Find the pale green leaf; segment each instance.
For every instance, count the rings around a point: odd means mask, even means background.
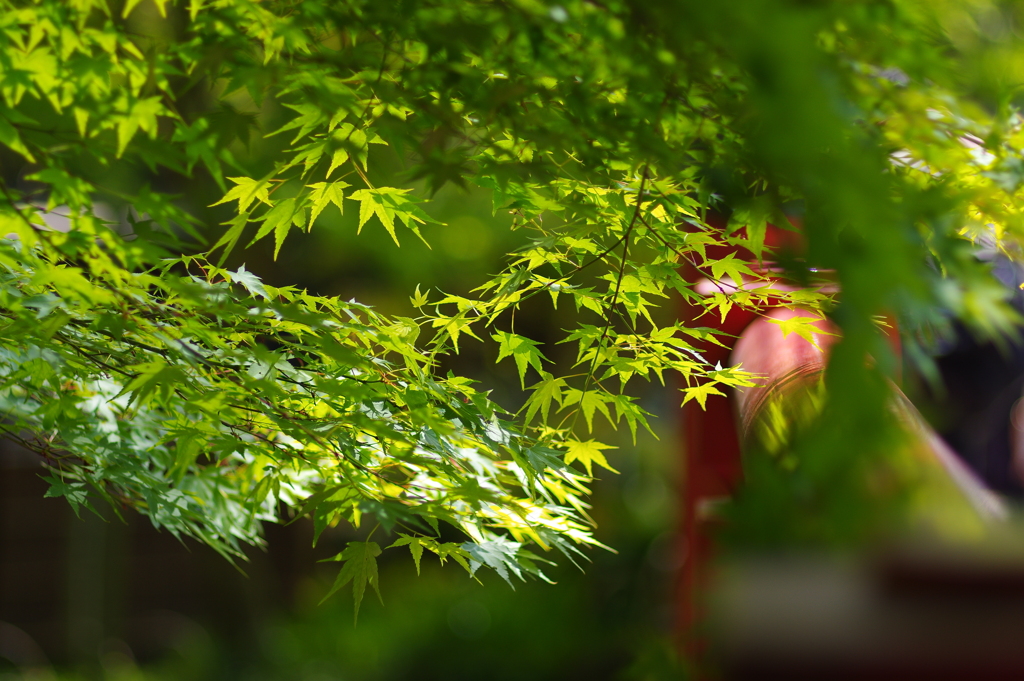
[[[616,448],[593,440],[584,441],[568,440],[562,444],[566,447],[565,463],[570,464],[577,460],[583,463],[589,476],[593,475],[592,466],[596,464],[612,472],[617,472],[608,463],[602,451]]]

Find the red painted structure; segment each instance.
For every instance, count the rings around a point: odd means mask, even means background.
[[[734,306],[724,318],[705,314],[704,308],[694,305],[684,310],[683,319],[694,325],[720,330],[722,346],[708,341],[696,348],[709,363],[725,366],[739,362],[747,370],[765,377],[763,387],[727,390],[725,395],[710,395],[703,410],[694,400],[683,406],[685,457],[682,512],[683,558],[679,587],[679,627],[689,659],[699,662],[703,659],[702,599],[708,591],[713,553],[717,502],[733,495],[742,479],[741,435],[769,389],[793,378],[814,375],[825,369],[830,346],[838,339],[838,329],[824,319],[815,324],[823,332],[814,345],[794,333],[787,336],[769,319],[797,316],[799,311],[774,306],[770,298],[761,309],[740,309]],[[903,397],[907,414],[905,422],[933,463],[941,467],[984,520],[997,520],[1006,516],[1003,506],[915,412]],[[800,248],[798,232],[769,227],[766,246]],[[718,284],[706,280],[708,275],[692,266],[687,277],[700,291],[703,286],[709,294]],[[738,250],[720,247],[715,251],[708,249],[708,258],[720,258]],[[894,331],[888,337],[899,355],[899,337]],[[737,255],[753,262],[752,254],[742,252]],[[849,678],[876,678],[869,675]]]
[[[683,559],[679,589],[679,624],[685,638],[685,646],[691,654],[699,654],[701,645],[697,629],[700,619],[700,599],[708,577],[706,573],[713,551],[712,538],[715,521],[713,511],[716,502],[732,495],[742,476],[742,466],[739,430],[734,407],[732,390],[726,390],[726,396],[710,395],[703,409],[693,400],[683,406],[684,445],[686,450],[683,491]],[[697,349],[710,364],[729,365],[734,347],[741,335],[768,310],[762,311],[733,307],[724,318],[704,314],[704,307],[686,306],[682,319],[695,325],[710,327],[724,333],[719,338],[723,345],[707,341],[697,344]],[[769,248],[800,248],[800,234],[769,225],[764,244]],[[746,260],[754,262],[755,256],[745,249],[715,246],[707,249],[708,259],[727,257],[730,252],[737,253]],[[696,284],[709,275],[696,267],[688,266],[687,279]],[[711,218],[710,225],[724,227],[724,223]]]

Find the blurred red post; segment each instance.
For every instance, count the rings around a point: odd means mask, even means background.
[[[734,405],[734,391],[726,390],[726,396],[710,395],[703,409],[693,400],[682,407],[685,458],[682,515],[682,548],[683,560],[678,593],[678,621],[685,652],[693,659],[700,659],[704,644],[699,628],[701,620],[701,598],[709,579],[707,572],[713,552],[714,509],[717,503],[733,494],[742,476],[742,466],[739,430]],[[755,310],[733,307],[724,318],[708,314],[700,306],[686,305],[683,311],[682,319],[691,325],[710,327],[720,332],[721,345],[707,341],[697,344],[697,349],[710,364],[728,365],[739,337],[768,309]],[[767,248],[800,247],[800,233],[769,225],[765,241]],[[708,259],[726,257],[731,252],[752,263],[756,257],[746,249],[717,246],[707,248]],[[708,274],[693,265],[687,265],[687,279],[695,285],[708,280]],[[777,354],[781,347],[763,347],[767,357]],[[724,228],[724,221],[709,218],[709,224]]]

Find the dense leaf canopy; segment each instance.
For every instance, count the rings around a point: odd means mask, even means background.
[[[832,361],[823,424],[807,440],[831,462],[819,477],[827,481],[887,446],[886,380],[895,360],[878,331],[878,315],[897,314],[918,357],[928,354],[923,339],[955,315],[980,333],[1006,334],[1015,322],[1004,292],[971,253],[971,240],[986,237],[1012,253],[1021,234],[1022,127],[1014,106],[1022,59],[1010,37],[1019,7],[980,1],[747,2],[531,0],[188,0],[3,0],[0,4],[0,280],[0,391],[8,434],[44,457],[55,494],[79,507],[98,497],[145,514],[159,527],[198,538],[230,556],[260,539],[259,523],[295,513],[312,515],[318,532],[340,522],[392,531],[418,562],[425,549],[475,569],[540,575],[538,553],[596,544],[585,502],[595,467],[612,467],[591,431],[596,417],[635,431],[648,425],[630,385],[652,377],[680,386],[683,400],[698,400],[752,379],[739,368],[710,366],[695,348],[711,332],[674,320],[680,298],[714,316],[767,301],[828,313],[844,331]],[[486,189],[531,240],[471,296],[411,291],[416,317],[389,318],[362,304],[266,284],[243,267],[225,268],[230,254],[271,239],[276,254],[293,230],[329,229],[336,211],[358,211],[359,228],[386,230],[396,242],[430,237],[429,196],[445,184]],[[530,396],[514,415],[491,403],[485,387],[436,367],[470,338],[496,341],[495,360],[514,362]],[[576,367],[556,372],[537,340],[515,333],[515,312],[536,296],[572,312],[563,340],[577,347]],[[183,177],[207,178],[218,186],[224,224],[207,224],[175,190]],[[348,546],[338,585],[376,586],[376,541]],[[764,252],[766,223],[786,224],[800,224],[803,252]],[[780,270],[808,285],[823,268],[838,273],[841,300],[812,286],[775,288]],[[777,263],[775,269],[755,267],[734,253],[740,246]],[[373,167],[383,146],[405,165],[401,172]],[[698,294],[687,271],[703,271],[717,290]],[[458,529],[464,540],[441,542],[440,522]]]

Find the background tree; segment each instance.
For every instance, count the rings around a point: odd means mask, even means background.
[[[838,487],[866,488],[868,468],[886,464],[896,430],[884,405],[894,358],[878,332],[877,315],[896,312],[906,330],[929,329],[955,314],[980,333],[1006,334],[1015,321],[1003,290],[971,255],[970,239],[988,231],[1010,252],[1019,233],[1020,125],[1014,107],[1017,46],[1000,27],[1017,21],[1017,4],[877,2],[811,4],[752,0],[719,8],[696,2],[323,2],[5,1],[0,56],[2,199],[0,370],[8,435],[41,454],[50,470],[51,494],[88,507],[94,497],[147,514],[157,526],[202,540],[229,557],[260,538],[260,522],[309,513],[319,531],[340,521],[367,528],[366,540],[348,544],[336,586],[354,584],[356,603],[377,583],[376,559],[384,546],[408,547],[417,566],[425,549],[474,571],[541,576],[541,553],[556,549],[570,558],[595,540],[584,501],[595,467],[611,468],[604,445],[591,433],[595,419],[645,429],[648,417],[631,390],[637,379],[670,380],[692,401],[751,380],[740,368],[709,366],[694,347],[711,332],[674,320],[679,297],[716,315],[771,299],[829,314],[844,331],[829,368],[827,404],[795,449],[827,453],[808,471],[814,495],[749,495],[754,513],[776,513],[783,526],[807,503],[826,504]],[[358,228],[383,229],[397,242],[431,237],[426,197],[447,183],[484,188],[531,240],[471,296],[415,288],[407,316],[387,317],[363,304],[263,282],[239,263],[240,251],[269,240],[276,256],[293,230],[328,229],[336,211],[358,210]],[[773,254],[797,281],[812,282],[821,267],[837,271],[841,300],[808,288],[782,294],[737,257],[708,255],[710,246],[741,246],[761,255],[766,223],[786,224],[785,213],[801,212],[805,254]],[[493,358],[513,361],[528,395],[518,413],[509,413],[449,366],[451,355],[480,338],[494,341]],[[573,367],[548,364],[551,346],[516,332],[516,313],[546,296],[567,315],[564,340],[575,347]],[[748,287],[702,295],[680,273],[684,264],[703,268],[719,284],[746,279]],[[709,225],[709,210],[729,217],[725,231]],[[924,359],[917,335],[908,335],[912,355]]]

